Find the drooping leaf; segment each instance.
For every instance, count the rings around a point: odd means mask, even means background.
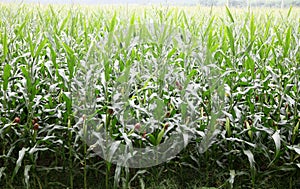
[[[4,177],[6,175],[4,171],[5,171],[6,167],[1,167],[0,170],[0,182],[3,175]]]
[[[276,151],[276,157],[279,155],[281,146],[281,143],[280,130],[279,130],[275,131],[275,132],[272,136],[273,139],[275,143]]]
[[[249,150],[243,150],[244,154],[247,155],[250,165],[251,168],[254,168],[254,164],[255,162],[253,153]]]
[[[28,189],[29,187],[30,189],[29,181],[30,177],[29,174],[30,168],[31,170],[32,165],[26,165],[24,171],[25,183]]]
[[[18,172],[18,171],[22,164],[22,162],[26,152],[30,149],[29,148],[25,148],[23,147],[19,152],[19,156],[17,161],[16,164],[12,177],[12,181],[13,179]]]

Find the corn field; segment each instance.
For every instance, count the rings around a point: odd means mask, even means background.
[[[239,9],[224,7],[206,8],[202,7],[126,6],[32,5],[1,4],[0,9],[0,184],[0,188],[291,188],[300,188],[300,81],[300,12],[298,8],[282,9],[269,8]],[[98,156],[93,136],[86,133],[102,130],[113,139],[130,150],[159,146],[176,134],[183,141],[171,144],[170,149],[183,148],[164,162],[153,161],[153,166],[133,168],[119,164],[117,158],[118,146],[106,148],[109,158]],[[188,143],[181,125],[188,126],[187,122],[194,124],[191,128],[187,128],[189,134]],[[151,163],[147,157],[140,156],[139,163]],[[222,99],[220,104],[216,104],[215,93]],[[94,106],[87,111],[77,107],[89,107]],[[99,122],[91,124],[96,116]],[[167,155],[163,152],[156,157]]]

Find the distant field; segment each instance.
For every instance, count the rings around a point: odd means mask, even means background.
[[[0,188],[207,188],[300,188],[300,130],[300,9],[246,8],[242,9],[222,7],[111,6],[55,5],[51,6],[31,4],[23,5],[0,3],[0,183]],[[166,142],[175,135],[182,137],[182,141],[175,141],[168,149],[176,149],[185,142],[186,131],[191,138],[188,145],[172,159],[150,168],[126,168],[107,162],[89,147],[95,139],[90,134],[94,131],[103,131],[134,154],[137,148],[154,147]],[[118,146],[107,149],[111,159],[117,161]],[[140,157],[139,165],[153,162],[147,157]],[[155,154],[157,158],[167,157],[166,153]],[[129,153],[122,158],[131,159]],[[93,125],[95,117],[100,121]]]

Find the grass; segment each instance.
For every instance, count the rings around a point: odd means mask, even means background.
[[[299,188],[300,166],[299,126],[300,104],[299,64],[300,60],[300,19],[298,8],[284,9],[242,9],[190,7],[111,7],[19,5],[2,3],[0,7],[0,68],[0,188],[203,188],[207,187],[224,188]],[[155,147],[165,142],[177,132],[179,137],[184,136],[184,126],[189,126],[189,121],[195,124],[188,130],[191,137],[188,145],[171,160],[149,168],[125,168],[118,164],[118,155],[120,148],[108,148],[104,145],[99,147],[107,150],[113,164],[97,155],[90,147],[96,139],[87,134],[99,129],[130,150],[146,146]],[[158,162],[159,158],[152,161],[143,156],[135,165]],[[169,149],[175,149],[184,143],[174,143]],[[169,151],[158,153],[156,157],[167,155]],[[93,124],[93,118],[99,118],[97,125]],[[222,99],[219,105],[216,96]]]

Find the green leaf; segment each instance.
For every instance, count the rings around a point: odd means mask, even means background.
[[[7,63],[4,67],[3,78],[3,90],[6,91],[8,87],[8,82],[11,75],[11,69],[12,67],[8,64]]]
[[[290,150],[294,150],[299,156],[300,154],[300,146],[299,145],[297,146],[298,145],[295,145],[291,146],[287,146]]]
[[[282,36],[282,32],[280,30],[278,26],[274,26],[273,29],[275,31],[276,35],[277,38],[276,38],[278,41],[281,47],[282,45],[283,47]]]
[[[233,186],[235,178],[236,175],[235,170],[230,170],[230,176],[229,180],[228,180],[231,186],[232,189],[233,187]]]
[[[18,172],[18,171],[22,164],[22,162],[26,152],[30,149],[29,148],[25,148],[23,147],[19,152],[19,156],[17,161],[16,164],[11,180],[13,180],[13,179]]]
[[[29,184],[29,180],[30,176],[29,177],[29,172],[32,166],[33,165],[26,165],[24,171],[24,177],[27,188],[30,188]]]
[[[38,57],[40,54],[43,48],[44,48],[48,41],[46,37],[38,46],[35,53],[35,57]]]
[[[228,34],[229,39],[230,47],[233,55],[235,56],[235,43],[233,35],[232,30],[229,26],[226,26],[227,36]]]
[[[273,139],[275,143],[276,151],[276,157],[279,155],[281,146],[281,143],[280,130],[277,130],[272,136]]]
[[[290,17],[292,10],[293,7],[291,6],[289,9],[287,16],[288,17]]]
[[[2,176],[5,176],[6,175],[4,171],[5,171],[6,167],[1,167],[0,170],[0,183],[1,181]]]
[[[286,57],[287,57],[291,42],[291,35],[292,27],[289,27],[287,30],[285,42],[283,56]]]
[[[247,155],[250,165],[251,168],[254,168],[254,164],[255,162],[253,154],[250,150],[243,150],[244,154]]]
[[[186,122],[187,114],[188,104],[187,103],[183,103],[180,105],[181,113],[182,121],[185,122]]]
[[[168,59],[172,57],[172,55],[173,55],[178,51],[176,50],[178,49],[174,48],[168,53],[167,57]]]
[[[230,10],[229,9],[226,5],[226,12],[230,19],[233,24],[235,22]]]
[[[71,14],[69,11],[68,14],[64,19],[61,24],[61,25],[59,29],[59,33],[61,33],[65,27],[66,23],[67,23],[71,16]]]
[[[293,135],[297,135],[299,132],[299,130],[300,120],[299,120],[293,130]]]
[[[106,155],[105,159],[110,162],[111,162],[111,159],[112,161],[114,155],[117,151],[121,143],[121,141],[116,141],[112,143],[109,149],[107,149],[106,154]]]
[[[28,20],[28,15],[26,15],[26,19],[25,17],[24,21],[20,27],[18,27],[18,30],[17,35],[22,38],[23,38],[24,32],[23,30],[27,23],[29,19]]]
[[[157,137],[156,143],[158,146],[161,142],[165,132],[165,131],[164,127],[163,129],[161,129]]]
[[[117,23],[117,13],[115,12],[113,17],[110,23],[109,29],[109,33],[108,38],[107,46],[110,47],[112,43],[114,34],[114,30]]]
[[[35,146],[37,146],[36,144],[33,148],[32,147],[28,153],[31,155],[38,151],[46,151],[50,149],[45,147],[46,148],[39,148]]]
[[[155,109],[153,115],[154,113],[154,119],[159,120],[163,117],[161,116],[164,116],[164,101],[160,99],[155,99],[156,108]]]
[[[115,172],[114,179],[114,188],[117,188],[119,184],[121,177],[122,166],[118,165],[117,164],[116,170],[113,172]]]
[[[133,182],[139,175],[143,175],[148,172],[145,170],[139,170],[131,179],[129,182],[129,184]]]
[[[109,31],[112,32],[114,29],[117,22],[117,14],[118,13],[114,12],[114,15],[110,23]]]
[[[156,145],[156,141],[154,135],[152,134],[148,134],[149,140],[153,145]]]
[[[250,25],[250,37],[252,43],[255,39],[255,33],[256,27],[254,21],[254,15],[251,16]]]
[[[30,52],[32,57],[34,57],[34,43],[32,39],[32,34],[29,30],[27,36],[28,36],[27,39],[27,41],[29,45]]]
[[[74,54],[74,50],[65,43],[63,41],[62,44],[64,48],[68,55],[73,55]]]
[[[4,33],[3,40],[2,44],[3,42],[3,54],[2,61],[3,63],[8,53],[8,38],[7,34],[6,27],[3,28],[5,28]]]
[[[226,131],[229,137],[231,136],[231,129],[230,124],[230,120],[227,116],[226,118],[226,120],[225,127]]]
[[[212,33],[213,29],[210,29],[213,27],[211,27],[215,19],[215,16],[212,16],[210,20],[208,25],[207,26],[204,33],[204,37],[206,37],[208,33]],[[209,41],[213,41],[210,39],[212,38],[208,39]]]

